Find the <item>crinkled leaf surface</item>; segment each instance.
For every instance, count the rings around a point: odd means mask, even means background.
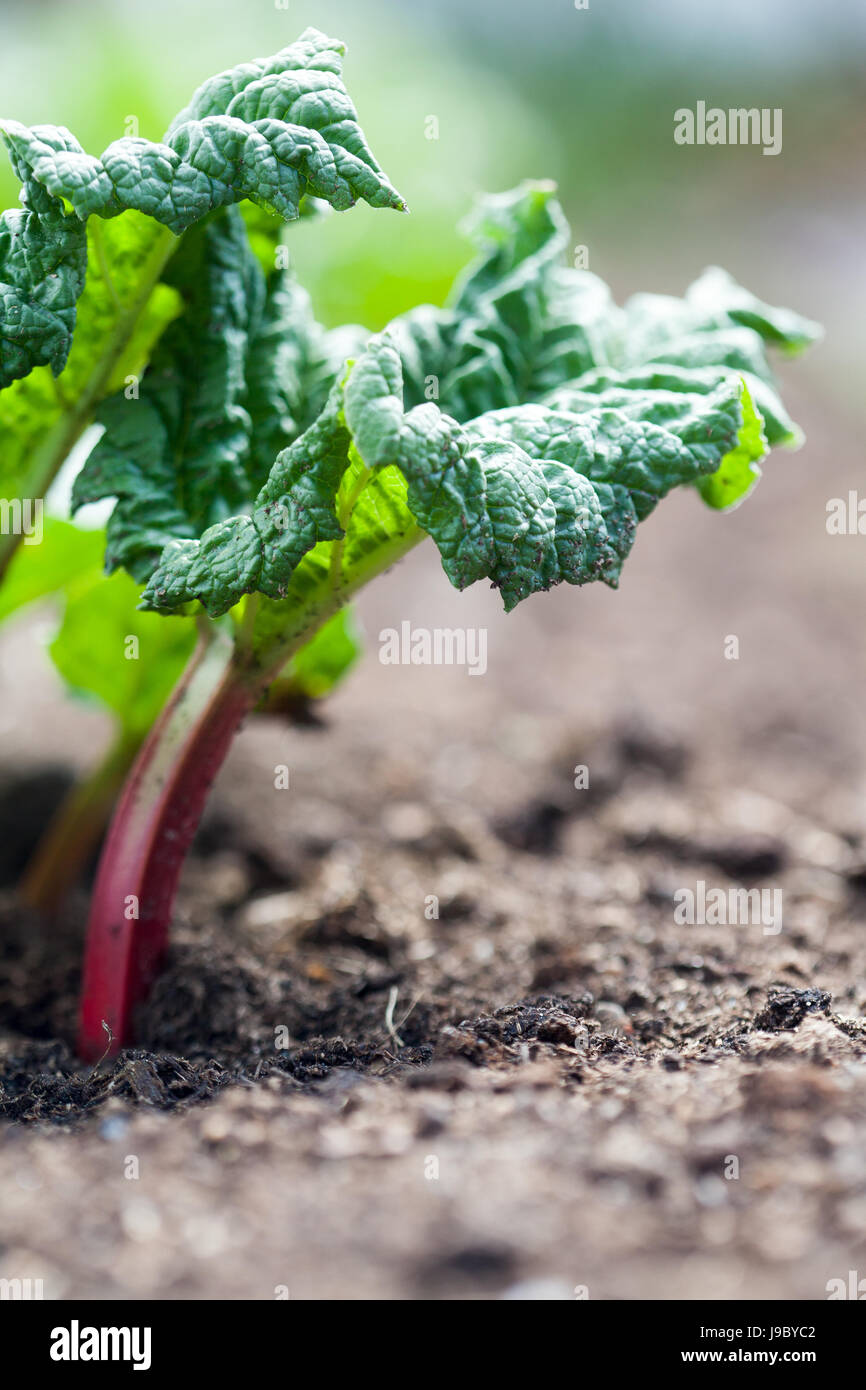
[[[820,335],[818,326],[789,311],[765,305],[718,268],[705,272],[683,298],[638,294],[621,309],[613,303],[606,286],[591,273],[562,264],[563,251],[572,239],[547,185],[534,185],[484,200],[468,227],[480,253],[458,285],[450,307],[440,310],[422,306],[389,326],[403,361],[405,404],[412,405],[431,398],[462,423],[501,406],[540,402],[578,413],[598,408],[590,394],[634,417],[656,423],[670,407],[670,393],[710,394],[736,377],[763,425],[763,433],[743,421],[744,437],[733,445],[749,466],[727,470],[728,486],[701,491],[711,506],[731,506],[743,497],[761,474],[757,465],[769,445],[799,443],[800,435],[781,402],[767,354],[768,344],[795,354]]]
[[[119,389],[128,377],[140,374],[158,337],[180,308],[180,299],[169,286],[158,281],[165,259],[167,234],[150,219],[132,211],[107,223],[94,219],[87,226],[87,281],[77,309],[77,330],[66,364],[56,383],[49,367],[39,367],[0,392],[0,494],[17,496],[26,480],[39,478],[39,455],[63,454],[101,398]]]
[[[711,506],[730,506],[751,488],[768,443],[790,440],[795,431],[777,397],[763,339],[796,348],[816,331],[804,319],[765,306],[715,271],[702,278],[683,301],[642,295],[620,310],[595,276],[561,265],[568,231],[548,186],[526,186],[484,202],[472,225],[480,255],[458,284],[450,308],[415,310],[372,339],[333,387],[318,417],[278,455],[266,481],[243,514],[218,521],[197,537],[180,531],[164,552],[143,596],[146,605],[170,613],[197,599],[215,617],[254,591],[279,604],[303,561],[336,543],[340,548],[338,581],[376,547],[415,524],[435,539],[449,580],[460,588],[486,577],[501,591],[506,608],[561,581],[579,585],[597,579],[615,585],[639,523],[674,486],[696,485]]]
[[[679,413],[657,424],[603,404],[577,415],[536,404],[489,412],[463,426],[430,402],[403,411],[401,357],[388,333],[375,337],[344,379],[334,387],[325,410],[312,427],[280,455],[250,515],[227,520],[207,531],[200,541],[178,540],[168,546],[144,596],[148,605],[170,612],[197,598],[213,616],[225,611],[251,590],[281,598],[297,565],[317,544],[341,537],[338,500],[348,469],[369,470],[377,480],[376,500],[386,499],[376,476],[386,471],[403,479],[406,490],[387,499],[399,509],[393,525],[416,523],[436,541],[447,576],[460,589],[484,577],[501,589],[507,609],[533,592],[563,581],[579,584],[598,578],[615,585],[638,523],[670,488],[713,472],[737,442],[742,421],[741,384],[735,377],[705,396],[683,397]],[[356,504],[362,517],[365,488]]]
[[[107,566],[110,571],[123,564],[134,576],[144,578],[170,537],[198,534],[221,515],[243,506],[249,489],[245,466],[250,436],[250,418],[244,406],[247,362],[251,344],[265,304],[265,282],[236,209],[190,230],[165,274],[184,301],[184,311],[162,336],[138,394],[119,393],[104,404],[97,419],[107,428],[75,482],[73,507],[113,495],[119,499],[108,527]]]
[[[201,536],[248,505],[266,479],[276,454],[311,423],[323,405],[342,358],[346,335],[325,333],[313,318],[309,300],[289,272],[274,272],[267,281],[252,251],[238,210],[230,207],[189,231],[165,274],[184,302],[185,311],[164,333],[136,398],[123,391],[105,403],[98,417],[106,429],[77,478],[72,496],[75,508],[109,496],[118,499],[108,527],[107,568],[122,566],[144,581],[169,541]],[[234,535],[238,523],[227,522]]]
[[[310,28],[298,40],[273,57],[242,64],[206,82],[172,124],[161,144],[130,136],[112,143],[99,159],[86,153],[68,129],[52,126],[25,127],[13,120],[0,121],[0,130],[22,185],[22,208],[0,216],[0,389],[42,364],[58,375],[68,356],[87,270],[87,218],[113,218],[129,208],[145,214],[178,235],[216,209],[248,199],[288,220],[297,219],[304,196],[318,197],[340,211],[362,198],[374,207],[404,208],[403,200],[388,182],[367,145],[341,76],[343,45]]]

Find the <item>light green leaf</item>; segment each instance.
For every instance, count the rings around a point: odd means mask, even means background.
[[[73,587],[68,595],[62,624],[48,651],[61,676],[74,691],[94,698],[113,712],[125,733],[132,738],[143,738],[159,713],[189,659],[197,638],[194,621],[180,617],[168,623],[138,609],[138,586],[124,573],[106,579],[97,574]]]
[[[162,707],[192,651],[196,637],[194,621],[182,618],[167,623],[138,609],[139,588],[127,575],[119,574],[106,581],[101,565],[106,538],[101,531],[83,529],[55,518],[46,518],[40,545],[19,547],[0,591],[0,622],[27,605],[52,598],[63,611],[62,622],[48,650],[60,675],[76,691],[93,697],[113,712],[129,741],[133,743],[145,734]]]
[[[104,538],[100,531],[83,530],[70,523],[53,518],[45,518],[41,543],[37,545],[22,545],[16,553],[0,591],[0,622],[33,601],[65,592],[70,584],[82,578],[92,579],[100,575]]]
[[[742,395],[743,419],[737,445],[724,456],[717,470],[699,480],[697,485],[704,502],[716,509],[730,508],[745,498],[759,480],[761,471],[758,465],[768,448],[761,415],[756,410],[745,382]]]

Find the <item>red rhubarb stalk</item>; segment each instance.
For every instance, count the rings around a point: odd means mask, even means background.
[[[78,1050],[84,1060],[93,1062],[131,1042],[134,1009],[147,995],[160,970],[166,951],[171,908],[184,859],[198,825],[211,784],[226,755],[239,724],[255,702],[258,692],[231,660],[231,646],[202,641],[163,714],[140,751],[119,802],[105,844],[93,893],[85,956]]]
[[[183,863],[201,817],[210,787],[229,749],[238,726],[292,657],[338,609],[369,581],[387,569],[426,537],[414,523],[354,562],[349,579],[343,572],[344,544],[335,540],[329,563],[307,589],[302,586],[276,626],[258,643],[255,636],[258,597],[249,598],[233,645],[225,631],[211,628],[196,650],[169,703],[138,755],[118,804],[103,850],[94,890],[86,944],[78,1045],[79,1056],[90,1062],[114,1054],[133,1040],[133,1014],[158,976],[166,953],[172,906]]]

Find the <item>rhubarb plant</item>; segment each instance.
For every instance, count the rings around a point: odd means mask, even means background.
[[[436,545],[447,580],[460,589],[486,579],[507,609],[559,583],[617,585],[639,525],[674,487],[688,486],[715,510],[732,508],[753,488],[768,449],[800,440],[778,394],[767,349],[796,354],[817,336],[815,324],[761,302],[719,270],[707,271],[681,298],[639,294],[619,308],[599,278],[566,264],[570,234],[551,184],[536,183],[481,200],[466,226],[476,252],[445,307],[417,307],[378,333],[322,329],[283,255],[264,268],[237,200],[245,196],[292,217],[308,191],[340,208],[361,195],[376,206],[405,206],[371,158],[339,79],[338,46],[311,31],[273,60],[245,65],[206,84],[169,132],[166,146],[89,160],[63,136],[12,131],[10,144],[38,214],[53,219],[111,215],[124,207],[161,219],[183,238],[156,278],[172,309],[150,347],[139,390],[107,392],[92,406],[102,430],[74,485],[74,505],[114,498],[105,554],[107,571],[124,570],[141,588],[141,611],[167,623],[194,616],[198,634],[194,653],[135,761],[108,833],[93,896],[86,957],[79,1048],[90,1061],[132,1040],[134,1014],[164,959],[176,883],[210,786],[243,717],[279,688],[291,663],[328,668],[341,644],[340,615],[358,591],[424,540]],[[40,337],[25,313],[12,318],[29,329],[0,361],[25,382],[57,358],[70,322],[58,290],[58,323]]]

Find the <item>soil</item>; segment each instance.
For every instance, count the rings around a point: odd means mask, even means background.
[[[866,1268],[866,822],[863,793],[862,566],[857,540],[831,539],[811,517],[819,491],[796,458],[784,483],[768,477],[749,509],[721,521],[677,500],[646,531],[621,594],[556,592],[506,620],[492,614],[493,595],[453,596],[431,557],[419,554],[364,601],[368,636],[400,622],[488,625],[491,667],[483,681],[454,670],[381,667],[372,655],[326,709],[322,726],[293,727],[269,718],[250,722],[221,776],[181,886],[170,965],[139,1019],[139,1046],[90,1071],[71,1052],[85,892],[55,924],[37,921],[19,906],[10,885],[64,786],[105,734],[96,715],[61,703],[25,624],[3,637],[8,759],[0,794],[0,1166],[0,1277],[42,1277],[47,1297],[184,1299],[357,1298],[825,1298],[827,1281]],[[675,919],[677,893],[758,888],[783,920],[692,926]],[[289,792],[275,790],[274,767],[291,765]],[[740,662],[722,656],[728,634],[740,636]]]

